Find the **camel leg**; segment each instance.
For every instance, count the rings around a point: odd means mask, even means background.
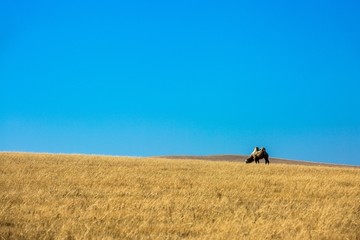
[[[267,158],[265,158],[265,164],[269,164],[269,159]]]

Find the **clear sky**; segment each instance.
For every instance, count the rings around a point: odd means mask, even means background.
[[[48,1],[31,1],[1,0],[0,8],[0,151],[18,151],[148,156],[175,154],[249,154],[255,146],[265,146],[271,156],[284,158],[360,165],[360,43],[360,1],[320,1],[316,0],[294,1],[195,1],[143,1],[139,0],[125,1],[80,1],[76,0]]]

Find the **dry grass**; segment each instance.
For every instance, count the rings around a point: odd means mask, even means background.
[[[273,164],[269,166],[231,162],[219,162],[184,160],[68,155],[27,154],[23,153],[0,153],[0,239],[178,239],[182,238],[197,239],[360,239],[360,168],[348,168],[322,167]]]

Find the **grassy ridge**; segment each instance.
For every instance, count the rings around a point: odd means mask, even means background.
[[[360,239],[360,169],[352,168],[318,167],[275,164],[269,166],[231,162],[220,162],[180,160],[72,155],[58,155],[15,153],[0,153],[0,239],[41,239],[62,238],[141,239],[175,239],[179,238],[212,239],[311,239]]]

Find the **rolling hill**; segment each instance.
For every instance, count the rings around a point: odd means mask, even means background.
[[[217,155],[179,155],[159,156],[157,156],[161,158],[176,159],[184,159],[199,160],[216,161],[237,162],[244,162],[247,157],[249,156],[245,155],[222,155]],[[322,162],[316,162],[297,160],[291,160],[279,158],[274,158],[270,157],[270,164],[286,164],[295,165],[316,166],[322,166],[343,167],[352,167],[359,168],[360,166],[350,165],[334,164]],[[260,160],[260,164],[264,163],[264,159]]]

